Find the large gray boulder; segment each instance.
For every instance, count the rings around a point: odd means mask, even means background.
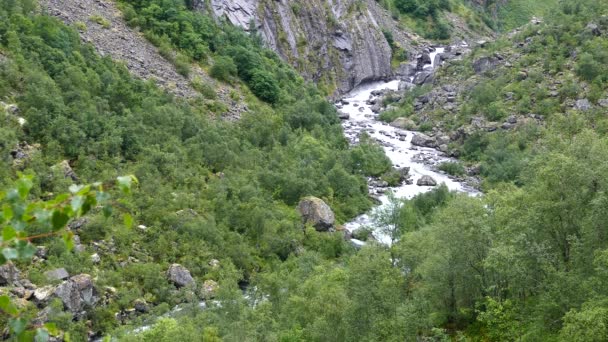
[[[404,117],[399,117],[389,124],[391,125],[391,126],[402,129],[411,130],[415,130],[417,126],[415,122],[412,119]]]
[[[301,214],[303,222],[312,224],[317,231],[327,231],[333,228],[335,221],[335,217],[333,212],[329,206],[321,199],[312,196],[302,199],[298,205],[297,210]]]
[[[500,63],[498,59],[494,57],[481,57],[473,62],[473,66],[472,64],[474,70],[477,74],[481,74],[496,68],[499,64]]]
[[[437,185],[437,182],[431,177],[427,175],[425,175],[418,179],[417,184],[419,186],[429,186],[433,187]]]
[[[421,133],[416,133],[412,138],[412,142],[411,140],[412,145],[422,147],[427,147],[432,148],[436,147],[437,144],[436,139],[433,138]]]
[[[167,277],[172,283],[178,287],[182,287],[187,286],[194,283],[194,279],[190,274],[189,270],[179,264],[172,264],[169,268],[167,272]]]
[[[70,278],[69,280],[65,281],[57,287],[54,293],[58,298],[60,298],[66,309],[74,314],[79,313],[89,306],[93,306],[99,299],[97,295],[97,292],[93,284],[92,277],[87,274],[80,274]]]
[[[592,107],[592,105],[588,99],[580,99],[576,101],[575,106],[576,109],[582,111],[589,111]]]

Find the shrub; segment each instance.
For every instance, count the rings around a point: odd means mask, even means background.
[[[106,19],[99,15],[91,15],[89,19],[94,22],[100,25],[105,29],[109,29],[111,25],[111,23]]]
[[[175,59],[174,64],[178,73],[185,77],[189,76],[191,70],[189,58],[186,56],[180,54],[179,53]]]
[[[233,77],[237,75],[237,67],[232,58],[225,56],[220,57],[216,58],[215,62],[210,71],[210,75],[215,78],[222,81],[229,82],[231,81]]]
[[[438,167],[438,169],[447,173],[448,174],[456,176],[461,176],[465,174],[465,170],[464,166],[460,163],[456,162],[442,162]]]
[[[260,99],[266,102],[273,104],[277,102],[279,98],[279,93],[280,89],[276,80],[271,74],[265,71],[257,69],[259,70],[253,70],[251,79],[248,83],[250,88],[255,95]]]

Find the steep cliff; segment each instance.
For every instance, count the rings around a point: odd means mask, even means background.
[[[230,22],[247,30],[255,30],[260,34],[268,46],[293,65],[307,78],[327,87],[332,91],[343,93],[365,81],[384,79],[392,75],[391,61],[392,51],[382,30],[391,32],[398,43],[406,50],[412,50],[411,42],[419,39],[415,36],[398,29],[388,13],[372,0],[337,0],[325,1],[317,0],[305,1],[283,0],[211,0],[207,6],[202,0],[194,7],[199,10],[210,11],[216,18],[225,18]]]

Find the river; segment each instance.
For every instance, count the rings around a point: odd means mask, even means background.
[[[392,192],[396,197],[409,199],[419,194],[432,190],[433,187],[416,185],[417,180],[424,176],[430,176],[439,184],[443,183],[451,190],[468,193],[472,195],[478,194],[477,190],[465,184],[455,180],[445,173],[436,170],[433,166],[442,162],[454,160],[438,150],[413,146],[410,141],[416,132],[399,129],[378,120],[379,114],[372,113],[372,106],[367,101],[377,96],[371,94],[384,89],[398,91],[400,80],[394,80],[389,82],[374,82],[359,86],[344,97],[340,104],[340,111],[349,114],[349,118],[343,122],[344,132],[351,144],[358,144],[360,134],[365,132],[378,142],[383,147],[386,154],[396,168],[409,168],[409,173],[412,180],[412,184],[403,183],[397,187],[379,188],[370,184],[370,195],[375,196],[380,200],[381,204],[373,210],[377,210],[389,204],[388,192]],[[351,232],[364,227],[372,228],[375,239],[386,244],[390,244],[390,237],[375,228],[372,212],[361,215],[343,226]],[[429,54],[432,62],[424,67],[425,72],[436,67],[434,63],[436,54],[444,52],[442,47]],[[352,240],[355,245],[364,245],[362,241]]]

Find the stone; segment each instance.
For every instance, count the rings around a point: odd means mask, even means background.
[[[21,276],[20,272],[12,262],[8,262],[1,266],[0,267],[0,286],[12,286],[16,284],[19,280]]]
[[[40,145],[38,144],[29,145],[28,143],[24,142],[20,142],[17,146],[10,151],[10,153],[13,159],[13,167],[18,169],[23,170],[27,164],[32,158],[34,154],[40,150]]]
[[[422,71],[415,75],[413,82],[415,85],[419,85],[430,84],[433,80],[433,76],[432,72],[428,71]]]
[[[60,280],[64,280],[69,278],[69,274],[65,268],[60,268],[52,270],[51,270],[44,273],[47,279],[51,281]]]
[[[74,181],[76,182],[79,180],[76,174],[73,170],[68,161],[64,160],[59,163],[53,166],[52,169],[55,170],[59,171],[63,173],[65,178],[70,178]]]
[[[146,313],[149,311],[149,307],[147,303],[144,299],[136,299],[134,302],[134,308],[137,312],[142,313]]]
[[[43,259],[47,259],[48,255],[48,247],[44,246],[37,246],[36,249],[37,249],[35,255],[40,258]]]
[[[426,147],[428,147],[433,148],[437,146],[436,140],[433,138],[421,133],[416,133],[412,138],[411,144],[415,146]]]
[[[608,99],[601,99],[598,101],[598,105],[605,108],[608,108]]]
[[[209,263],[209,267],[210,266],[214,269],[218,269],[220,266],[220,261],[216,259],[212,259]]]
[[[302,217],[303,222],[311,224],[318,231],[327,231],[334,228],[335,218],[334,214],[330,207],[322,200],[316,197],[311,196],[302,199],[297,206],[298,211]]]
[[[350,116],[349,114],[345,112],[339,111],[338,114],[338,118],[341,120],[347,120],[351,117]]]
[[[433,187],[437,185],[437,182],[431,176],[425,175],[418,179],[417,184],[419,186],[429,186]]]
[[[580,99],[576,101],[575,106],[576,109],[582,111],[588,111],[593,107],[588,99]]]
[[[414,84],[408,81],[400,81],[398,86],[398,90],[404,92],[408,91],[414,88],[415,86]]]
[[[215,297],[218,289],[219,289],[219,285],[216,281],[212,280],[206,280],[203,284],[201,291],[201,296],[206,299],[213,298]]]
[[[601,36],[602,33],[598,25],[594,23],[588,23],[588,24],[585,29],[585,30],[595,36]]]
[[[395,74],[399,76],[408,78],[415,75],[416,71],[416,67],[417,68],[415,63],[401,63],[395,72]]]
[[[56,288],[55,286],[48,285],[43,287],[35,289],[33,296],[34,300],[39,306],[43,306],[46,305],[55,292]]]
[[[167,272],[167,277],[174,285],[178,287],[182,287],[190,285],[195,283],[194,279],[191,275],[189,270],[179,264],[172,264],[169,268]]]
[[[401,117],[394,120],[394,121],[389,124],[393,127],[394,127],[407,130],[415,130],[417,126],[413,120],[409,118]]]
[[[19,107],[15,104],[8,104],[4,108],[7,113],[11,115],[16,115],[20,114],[21,111]]]
[[[91,255],[91,261],[95,264],[99,264],[101,262],[101,258],[98,253],[95,253]]]
[[[473,62],[473,67],[474,71],[478,74],[482,74],[488,71],[495,69],[499,64],[499,60],[495,57],[481,57]]]
[[[93,284],[92,277],[87,274],[80,274],[70,278],[69,280],[65,281],[56,288],[54,292],[54,295],[61,299],[62,302],[67,310],[74,314],[78,314],[87,307],[92,306],[98,301],[97,292]]]

